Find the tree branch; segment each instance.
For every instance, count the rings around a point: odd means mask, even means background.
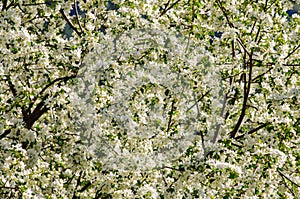
[[[229,95],[230,90],[225,94],[224,99],[222,106],[222,108],[220,116],[223,117],[225,110],[228,98],[228,93]],[[217,124],[216,130],[212,141],[214,143],[216,143],[217,139],[218,138],[221,125],[222,124]],[[234,60],[235,56],[235,51],[234,38],[231,43],[232,53],[232,60]],[[233,81],[233,77],[231,77],[229,81],[230,87],[232,86],[234,79]]]
[[[2,4],[3,2],[2,11],[4,11],[6,9],[7,5],[7,0],[3,0]]]
[[[212,141],[214,143],[216,143],[217,139],[218,138],[221,125],[222,124],[217,124],[216,130]],[[225,110],[227,102],[227,93],[224,98],[223,105],[222,103],[222,108],[220,116],[223,117]]]
[[[78,34],[77,35],[81,37],[81,31],[80,33],[77,29],[68,18],[65,14],[62,8],[60,11],[60,13],[61,13],[63,17],[74,31]]]
[[[72,199],[76,199],[79,197],[76,196],[77,190],[81,182],[81,178],[83,173],[83,171],[80,171],[79,177],[78,177],[75,189],[73,195]]]
[[[43,114],[49,110],[49,108],[45,106],[44,98],[36,107],[32,113],[22,116],[25,118],[23,118],[25,123],[26,123],[26,128],[29,129],[31,128],[35,121],[37,121]]]
[[[247,135],[248,135],[252,134],[265,127],[271,123],[266,123],[264,124],[263,124],[249,131],[249,132],[236,137],[234,138],[236,139],[240,139],[246,136]]]
[[[33,106],[36,101],[46,90],[57,82],[62,81],[66,82],[71,79],[77,77],[77,74],[74,75],[63,77],[58,78],[50,82],[35,96],[29,106],[27,110],[30,110]]]
[[[14,85],[13,85],[11,80],[9,76],[8,79],[8,81],[9,87],[14,97],[17,97],[17,90],[16,90]]]
[[[74,0],[74,4],[76,19],[78,24],[81,31],[81,34],[84,32],[80,22],[79,17],[78,11],[76,3],[78,1]]]
[[[218,0],[217,1],[216,0],[217,4],[223,13],[223,14],[225,17],[228,24],[231,28],[235,28],[234,24],[230,21],[229,16],[228,16],[226,8],[225,9],[223,5],[222,7],[222,3]],[[247,54],[249,57],[250,55],[250,54],[243,43],[239,34],[236,33],[238,37],[237,42],[238,40],[238,42]]]
[[[255,81],[263,76],[269,72],[274,68],[272,67],[271,66],[268,70],[261,74],[252,79],[252,82],[255,83]]]
[[[46,85],[34,98],[29,105],[27,109],[23,107],[21,107],[23,117],[23,121],[25,122],[27,130],[28,129],[30,129],[35,122],[36,121],[46,112],[50,109],[49,108],[45,106],[45,101],[49,95],[48,94],[44,96],[41,100],[41,101],[35,108],[32,112],[30,111],[33,106],[37,100],[49,87],[53,85],[57,82],[63,81],[65,82],[69,80],[70,79],[77,77],[76,73],[75,75],[70,76],[57,78]],[[17,91],[10,78],[11,77],[8,77],[8,81],[9,87],[14,97],[17,97]],[[11,131],[12,130],[7,130],[2,134],[0,135],[0,139],[1,139],[7,136]]]
[[[287,59],[300,48],[300,44],[294,48],[284,59],[285,61]]]
[[[196,101],[197,113],[197,117],[199,121],[200,119],[200,112],[197,99],[196,98],[195,92],[193,92],[194,100]],[[200,133],[201,139],[202,148],[205,154],[206,149],[204,141],[204,136],[202,130],[198,133]]]
[[[11,1],[11,2],[8,6],[7,3],[9,1],[5,0],[4,0],[3,4],[2,11],[7,10],[12,6],[13,6],[15,2],[13,1]]]
[[[0,140],[4,138],[11,133],[11,129],[8,129],[4,131],[0,136]]]
[[[196,105],[206,96],[209,94],[210,90],[208,91],[204,94],[197,100],[196,101],[193,105],[188,108],[185,112],[188,112],[190,110]]]
[[[278,169],[277,168],[277,172],[283,177],[289,181],[294,185],[298,187],[300,187],[300,185],[299,185],[293,181],[284,174]]]
[[[234,130],[231,132],[230,133],[230,137],[233,138],[235,137],[242,123],[245,116],[247,107],[247,103],[251,88],[252,74],[253,62],[252,58],[253,52],[252,50],[249,62],[249,66],[248,81],[248,85],[247,83],[246,74],[244,74],[244,98],[243,102],[242,109],[240,116],[236,125],[235,126]],[[245,67],[246,69],[246,64],[248,63],[245,63]]]
[[[171,9],[179,2],[181,1],[179,0],[178,0],[168,7],[168,6],[170,2],[170,0],[169,0],[166,5],[163,11],[161,12],[160,17],[167,13],[170,9]]]
[[[170,130],[172,121],[172,117],[173,113],[175,110],[175,105],[174,107],[175,103],[175,99],[174,98],[171,105],[171,109],[168,123],[166,132],[168,133]]]

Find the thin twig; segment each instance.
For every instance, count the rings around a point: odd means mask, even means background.
[[[79,177],[78,177],[75,189],[73,195],[72,199],[76,199],[78,197],[76,196],[77,190],[78,189],[80,182],[81,184],[81,179],[83,172],[84,171],[80,171]]]
[[[246,136],[246,135],[250,135],[267,126],[268,125],[270,124],[268,123],[264,123],[266,124],[263,124],[253,129],[246,133],[239,136],[235,137],[235,139],[240,139]]]
[[[225,17],[227,22],[231,28],[235,28],[234,24],[229,20],[229,17],[227,13],[227,10],[224,8],[219,0],[217,0],[217,3],[219,7],[223,13],[223,14]],[[250,55],[250,53],[249,53],[241,39],[240,35],[237,33],[236,33],[238,37],[237,42],[238,40],[238,42],[247,54],[249,57]]]
[[[196,104],[197,106],[197,102],[198,104],[203,98],[209,94],[211,90],[208,91],[204,94],[197,100],[195,100],[197,101],[184,112],[186,112],[190,111]]]
[[[81,34],[84,33],[83,29],[80,22],[79,17],[78,11],[76,3],[78,1],[74,0],[75,15],[76,15],[77,22],[81,31]]]
[[[278,169],[277,168],[277,172],[280,172],[278,173],[293,184],[298,187],[300,187],[300,185],[299,185],[295,182],[293,181],[284,174]]]
[[[285,61],[287,59],[300,48],[300,44],[294,48],[284,59]]]
[[[65,82],[73,78],[77,77],[76,73],[75,75],[74,75],[63,77],[58,78],[50,82],[32,99],[32,101],[29,106],[27,110],[30,110],[33,106],[36,101],[46,90],[57,82],[63,81]]]
[[[216,143],[217,139],[218,138],[221,125],[220,123],[218,124],[217,125],[216,130],[213,138],[212,143]],[[222,106],[222,108],[220,116],[223,117],[225,110],[227,102],[227,94],[225,94],[224,100]]]
[[[50,2],[45,2],[39,3],[26,3],[21,5],[24,6],[34,6],[47,5],[48,7],[49,3],[51,4],[50,5],[53,3],[60,3],[63,1],[54,1],[50,0]]]
[[[258,40],[261,29],[261,25],[259,25],[259,27],[254,41],[257,42],[258,45],[261,40]]]
[[[194,100],[196,101],[197,113],[197,117],[199,121],[200,119],[200,111],[198,103],[196,97],[195,93],[193,90],[193,94]],[[206,149],[204,141],[204,136],[202,131],[198,132],[200,133],[201,140],[202,148],[205,154]]]
[[[173,113],[175,110],[175,100],[174,98],[171,105],[171,109],[168,123],[166,131],[168,133],[170,130],[172,121],[172,117]]]
[[[161,12],[160,17],[164,15],[165,14],[177,4],[180,0],[177,0],[177,1],[173,3],[173,4],[168,7],[167,6],[169,5],[170,1],[168,1],[166,5],[164,10]]]
[[[252,79],[252,82],[255,83],[255,81],[263,76],[269,72],[274,68],[272,67],[268,69],[268,70],[261,74]]]
[[[225,94],[223,104],[222,103],[222,108],[220,116],[223,117],[225,110],[228,98],[228,95],[230,91],[229,91]],[[219,135],[220,127],[221,129],[221,124],[217,124],[216,130],[212,141],[214,143],[216,143],[217,139]],[[235,55],[235,50],[234,39],[233,39],[231,44],[233,45],[231,45],[232,51],[232,58],[234,61]],[[230,87],[232,86],[234,79],[233,81],[233,77],[230,77]]]
[[[286,188],[291,192],[294,197],[296,197],[296,195],[293,190],[289,187],[284,177],[281,175],[282,180]]]
[[[64,9],[60,9],[60,13],[61,13],[63,17],[74,31],[76,32],[78,36],[81,36],[81,34],[77,29],[68,18],[65,14],[63,10]]]

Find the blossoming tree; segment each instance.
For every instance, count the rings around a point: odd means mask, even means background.
[[[95,0],[53,1],[5,0],[0,3],[1,14],[0,39],[0,102],[0,195],[6,198],[295,198],[300,195],[300,111],[299,97],[300,79],[300,19],[297,13],[290,16],[285,12],[293,6],[290,1],[269,0],[257,1],[190,0],[142,1],[127,0],[105,1]],[[66,35],[66,26],[72,31]]]

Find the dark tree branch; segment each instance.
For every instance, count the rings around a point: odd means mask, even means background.
[[[179,0],[178,0],[168,7],[169,3],[170,5],[170,0],[169,0],[166,5],[163,11],[161,12],[160,17],[167,13],[170,9],[171,9],[179,2],[181,1]]]
[[[264,11],[266,12],[268,8],[267,9],[268,1],[268,0],[265,1]]]
[[[247,82],[246,75],[245,73],[244,76],[244,98],[241,113],[237,123],[235,126],[235,127],[231,133],[230,131],[230,137],[233,138],[235,137],[242,123],[245,116],[247,107],[247,103],[251,88],[252,74],[253,62],[252,55],[253,57],[253,52],[252,50],[249,60],[249,67],[248,80]],[[248,64],[246,62],[245,64],[245,69]],[[245,58],[244,59],[245,61]]]
[[[260,78],[272,70],[274,67],[270,67],[269,69],[256,77],[252,79],[252,83],[256,83],[256,80]],[[283,66],[292,66],[290,67],[300,66],[300,64],[283,64]],[[273,66],[276,64],[274,63],[268,63],[265,65],[259,65],[262,66]],[[254,66],[256,66],[255,64]]]
[[[256,24],[258,20],[259,19],[256,19],[251,29],[250,34],[251,36],[253,32]]]
[[[75,173],[74,173],[71,178],[69,178],[67,182],[65,184],[67,188],[68,188],[71,182],[74,178],[75,177]]]
[[[31,112],[30,110],[38,99],[42,97],[41,96],[49,87],[53,85],[57,82],[63,81],[65,82],[69,80],[70,79],[77,77],[77,75],[72,75],[70,76],[58,78],[52,81],[45,86],[34,98],[29,105],[27,109],[23,107],[21,107],[22,114],[23,116],[23,120],[25,123],[27,129],[30,129],[33,125],[43,114],[49,110],[49,108],[45,106],[45,101],[49,96],[49,94],[45,95],[37,105],[33,111]],[[11,80],[9,76],[8,78],[8,85],[14,97],[17,97],[18,94],[16,89]],[[11,129],[7,129],[0,135],[0,139],[2,139],[9,135],[11,131]]]
[[[42,101],[38,104],[37,105],[34,110],[30,113],[30,110],[33,106],[37,100],[49,87],[53,85],[57,82],[64,81],[64,82],[68,81],[68,80],[76,77],[76,75],[72,75],[70,76],[58,78],[52,81],[43,88],[34,98],[27,109],[22,109],[23,117],[23,119],[26,125],[26,128],[30,129],[35,122],[46,112],[50,109],[49,108],[45,106],[45,101],[49,95],[50,94],[48,94],[43,97],[42,96]]]
[[[168,1],[165,5],[165,7],[163,11],[162,11],[160,16],[164,15],[167,11],[166,11],[170,3],[170,0],[168,0]]]
[[[78,11],[76,3],[78,1],[74,0],[74,4],[76,19],[78,24],[81,31],[81,34],[84,33],[83,29],[80,22],[79,17]]]
[[[283,66],[292,66],[292,67],[296,66],[300,66],[300,64],[283,64]]]
[[[294,197],[296,197],[296,195],[293,190],[289,187],[284,177],[282,175],[281,177],[283,182],[286,188],[291,192]]]
[[[231,42],[232,52],[232,59],[236,58],[235,57],[235,45],[234,40],[233,38]]]
[[[79,191],[79,192],[83,192],[89,188],[92,184],[89,180],[88,183],[85,184]]]
[[[247,135],[250,135],[265,127],[271,123],[266,123],[264,124],[263,124],[249,131],[249,132],[236,137],[235,138],[235,139],[239,139],[243,138]]]
[[[21,22],[21,26],[23,26],[28,23],[30,23],[34,20],[38,18],[38,15],[35,16],[27,21],[23,22]]]
[[[47,5],[48,6],[52,4],[53,3],[60,3],[63,1],[56,1],[50,0],[46,0],[46,2],[38,3],[26,3],[21,5],[24,6],[34,6]]]
[[[47,3],[48,2],[45,2],[41,3],[30,3],[22,4],[22,6],[33,6],[46,5]]]
[[[287,59],[300,48],[300,44],[294,48],[284,59],[285,61]]]
[[[3,0],[2,4],[3,2],[2,11],[4,11],[6,9],[7,5],[7,0]]]
[[[160,170],[164,169],[168,169],[182,172],[184,171],[184,167],[183,169],[178,168],[178,169],[173,167],[167,166],[164,165],[163,167],[159,168]]]
[[[260,40],[258,40],[260,33],[261,29],[261,25],[260,24],[257,32],[257,33],[255,37],[255,40],[254,41],[258,43],[256,44],[258,44]]]
[[[4,138],[11,133],[11,129],[8,129],[4,131],[0,136],[0,140]]]
[[[295,70],[295,68],[293,68],[293,71],[289,76],[286,81],[285,86],[288,86],[288,84],[290,81],[290,80],[294,74],[298,74],[296,73],[299,71]]]
[[[33,112],[27,115],[25,115],[24,120],[24,121],[26,124],[26,128],[30,129],[34,123],[36,121],[46,112],[50,109],[49,108],[45,106],[45,103],[43,99],[36,107]]]
[[[226,8],[225,9],[223,5],[222,7],[222,3],[218,0],[216,1],[223,14],[225,17],[228,24],[231,28],[235,28],[234,24],[230,21],[229,16],[228,16]],[[237,33],[236,33],[238,37],[237,42],[238,40],[238,42],[247,54],[249,57],[250,55],[250,53],[249,53],[241,39],[240,35]]]
[[[228,98],[228,95],[230,91],[229,91],[225,94],[223,104],[222,103],[222,108],[220,116],[223,117],[224,115],[227,102]],[[221,124],[217,124],[216,130],[212,141],[214,143],[216,143],[217,139],[219,135],[220,127],[221,129]],[[232,59],[236,58],[235,57],[235,51],[234,38],[231,43],[232,53]],[[231,87],[234,81],[234,78],[232,77],[231,76],[229,81],[230,87]],[[226,120],[226,117],[225,118]]]
[[[197,100],[196,101],[192,106],[188,108],[185,112],[188,112],[190,110],[196,105],[206,96],[209,94],[210,90],[208,91],[204,94]]]
[[[212,141],[214,143],[216,143],[217,139],[218,138],[221,125],[222,124],[217,124],[216,130]],[[222,108],[220,116],[223,117],[225,110],[227,102],[228,96],[227,98],[227,94],[225,94],[224,100],[222,106]]]
[[[175,100],[174,98],[171,105],[171,109],[168,123],[166,131],[168,133],[170,131],[172,120],[172,116],[176,108],[175,107]]]
[[[9,87],[14,97],[17,97],[17,90],[16,90],[14,85],[12,83],[10,77],[8,77],[8,81]]]
[[[204,141],[204,135],[202,131],[202,130],[199,132],[196,133],[200,133],[201,140],[202,148],[205,154],[206,149]],[[198,120],[200,120],[200,112],[198,102],[196,98],[196,96],[194,92],[193,91],[194,100],[196,101],[197,115]]]
[[[219,0],[216,1],[219,7],[223,13],[223,14],[225,17],[227,22],[231,28],[234,28],[234,26],[232,22],[231,22],[227,13],[227,10],[226,9]]]
[[[289,181],[294,185],[298,187],[300,187],[300,185],[299,185],[295,182],[293,181],[284,174],[278,169],[277,168],[277,172],[283,177]]]
[[[244,146],[231,142],[231,146],[232,145],[236,147],[241,148]]]
[[[68,18],[65,14],[62,8],[60,11],[60,13],[61,13],[63,17],[74,31],[75,31],[78,36],[81,36],[82,33],[77,30],[77,29]]]
[[[268,70],[261,74],[252,79],[252,82],[256,82],[255,81],[263,76],[269,72],[274,68],[272,67],[268,69]]]
[[[77,77],[76,73],[75,75],[74,75],[63,77],[58,78],[50,82],[35,96],[29,106],[27,110],[30,110],[33,106],[38,98],[41,97],[46,90],[57,82],[63,81],[66,82],[71,79]]]
[[[7,3],[9,2],[6,0],[4,0],[3,4],[2,11],[7,10],[14,5],[15,2],[14,1],[10,1],[12,2],[8,5]]]
[[[79,177],[78,177],[75,189],[73,195],[72,199],[76,199],[79,197],[76,196],[77,190],[81,182],[81,178],[83,174],[83,171],[80,171]]]

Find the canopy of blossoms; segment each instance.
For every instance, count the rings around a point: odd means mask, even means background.
[[[288,16],[287,10],[300,3],[283,0],[232,1],[214,0],[210,1],[200,0],[112,0],[108,1],[96,0],[61,1],[43,0],[5,0],[0,3],[0,160],[0,196],[7,198],[207,198],[297,198],[300,193],[300,17],[296,11]]]

